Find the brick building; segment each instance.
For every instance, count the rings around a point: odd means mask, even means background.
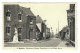
[[[50,38],[50,28],[46,27],[46,39]]]
[[[36,20],[36,24],[38,27],[40,31],[40,36],[39,37],[40,39],[44,39],[45,38],[46,40],[46,25],[44,21],[43,21],[39,15],[37,15]]]
[[[37,25],[36,26],[36,39],[37,41],[41,39],[40,29],[39,29]]]
[[[70,4],[70,8],[71,9],[67,10],[67,16],[68,24],[69,30],[70,40],[73,44],[75,41],[75,4]]]
[[[28,8],[22,7],[17,4],[13,4],[11,5],[12,4],[9,5],[5,4],[4,7],[4,41],[13,41],[14,34],[15,30],[15,26],[17,28],[18,32],[18,38],[19,42],[21,40],[28,39],[26,40],[31,40],[36,39],[36,19],[35,15],[31,12],[30,8]]]
[[[69,30],[68,26],[64,27],[63,28],[59,33],[61,40],[65,40],[70,37],[66,34],[68,34],[68,30]]]

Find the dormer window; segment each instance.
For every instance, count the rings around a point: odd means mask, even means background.
[[[22,14],[18,14],[18,18],[19,22],[22,22]]]
[[[7,12],[6,13],[7,21],[11,21],[11,12],[9,11]]]

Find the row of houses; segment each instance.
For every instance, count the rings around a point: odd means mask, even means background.
[[[39,40],[46,39],[50,37],[50,28],[47,27],[45,23],[45,20],[42,20],[40,16],[39,15],[35,16],[32,12],[30,8],[23,7],[17,4],[11,4],[13,5],[9,4],[5,4],[4,7],[4,41],[13,41],[13,38],[15,34],[14,35],[15,29],[16,27],[17,31],[18,37],[18,41],[28,40],[26,41],[33,40]]]
[[[70,8],[71,9],[67,10],[67,16],[68,26],[64,27],[63,28],[59,33],[61,39],[64,40],[68,40],[74,47],[75,45],[75,4],[70,4]]]

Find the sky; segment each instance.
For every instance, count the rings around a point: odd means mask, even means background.
[[[19,5],[27,8],[30,8],[31,10],[34,13],[35,16],[39,15],[43,20],[48,20],[46,22],[47,27],[51,28],[52,27],[52,30],[53,30],[54,34],[56,34],[56,30],[58,30],[58,22],[59,22],[59,32],[64,27],[67,26],[67,11],[65,11],[69,9],[69,5],[70,3],[20,3]],[[58,31],[57,31],[58,32]]]

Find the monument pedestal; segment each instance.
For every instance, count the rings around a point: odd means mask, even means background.
[[[18,37],[14,35],[13,40],[13,42],[18,42]]]

